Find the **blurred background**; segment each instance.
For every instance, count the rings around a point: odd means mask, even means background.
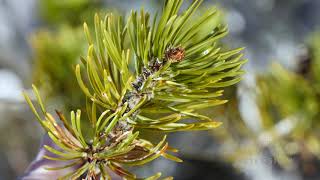
[[[229,36],[223,40],[225,48],[246,47],[245,55],[249,60],[245,67],[247,72],[241,84],[226,89],[225,98],[230,100],[228,104],[206,111],[216,119],[223,121],[224,125],[212,131],[189,133],[173,133],[168,140],[180,150],[180,156],[186,161],[180,165],[163,159],[157,160],[148,166],[135,169],[140,176],[147,176],[159,171],[183,180],[199,179],[210,180],[214,179],[285,180],[320,180],[320,10],[320,1],[316,0],[206,0],[202,8],[212,5],[218,6],[222,10],[225,23],[229,25]],[[86,46],[81,24],[85,21],[92,25],[94,13],[110,11],[125,15],[132,9],[143,7],[151,12],[161,8],[163,0],[70,0],[66,1],[54,0],[0,0],[0,180],[16,179],[21,176],[38,152],[43,133],[23,99],[21,92],[29,90],[32,82],[39,86],[49,110],[59,109],[66,112],[72,108],[79,107],[85,100],[77,87],[77,83],[73,74],[73,65],[79,62],[79,56],[85,54]]]

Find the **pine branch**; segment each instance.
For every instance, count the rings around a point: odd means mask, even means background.
[[[150,15],[141,10],[140,15],[133,11],[125,27],[120,19],[114,18],[113,14],[107,15],[104,21],[100,21],[97,15],[95,19],[97,43],[96,53],[91,35],[85,24],[85,29],[90,47],[85,61],[90,87],[88,88],[82,80],[78,64],[76,72],[77,78],[84,92],[95,103],[105,108],[115,111],[126,103],[128,104],[124,117],[129,124],[140,127],[164,131],[175,131],[200,129],[210,129],[219,125],[218,121],[213,123],[210,118],[196,113],[195,111],[227,102],[216,98],[222,95],[220,88],[232,85],[238,82],[242,73],[240,68],[246,61],[241,59],[242,55],[238,54],[243,48],[225,52],[221,52],[220,48],[215,46],[216,42],[226,34],[226,27],[220,26],[208,27],[208,22],[217,21],[217,12],[211,9],[197,20],[189,18],[202,1],[196,1],[181,15],[177,14],[181,5],[182,1],[168,1],[159,22],[155,18],[152,27],[149,23]],[[208,122],[185,124],[176,122],[188,118],[196,118]],[[135,62],[135,71],[131,72],[129,67],[131,59],[130,50],[132,46],[134,52]],[[125,38],[124,33],[127,32],[132,45],[126,49],[120,41]],[[205,35],[199,31],[205,28],[209,28],[214,30]],[[150,114],[154,115],[156,110],[159,115],[157,119],[151,119]],[[104,64],[109,71],[104,72],[100,69]],[[161,113],[172,113],[161,118]],[[189,23],[193,20],[198,23]],[[108,58],[98,58],[104,56]]]
[[[214,120],[198,111],[225,103],[227,101],[219,99],[223,94],[222,88],[233,85],[239,81],[242,75],[241,66],[246,62],[240,53],[242,48],[229,51],[222,51],[217,42],[227,34],[227,29],[219,23],[219,13],[214,9],[210,9],[199,17],[193,15],[203,1],[197,0],[183,12],[179,13],[183,0],[168,0],[159,19],[155,14],[153,21],[150,21],[150,14],[141,9],[140,13],[133,11],[125,23],[122,16],[108,14],[102,21],[97,14],[95,20],[95,33],[91,33],[85,22],[84,29],[89,46],[87,56],[81,58],[83,65],[77,65],[75,71],[80,88],[88,99],[86,106],[87,113],[92,126],[93,136],[86,137],[82,131],[81,122],[81,111],[71,112],[70,122],[61,113],[57,113],[62,123],[62,126],[46,111],[36,88],[34,90],[44,118],[39,115],[30,99],[26,96],[27,101],[35,114],[39,122],[48,133],[52,140],[59,146],[60,150],[49,147],[45,148],[58,157],[45,157],[52,160],[72,161],[66,167],[81,165],[76,171],[66,175],[63,179],[83,177],[90,179],[103,178],[108,180],[107,167],[124,178],[135,179],[135,175],[123,169],[122,165],[143,165],[161,156],[174,161],[181,162],[180,158],[167,154],[168,151],[176,152],[176,150],[169,147],[165,136],[156,146],[144,139],[139,138],[139,129],[168,132],[179,131],[206,130],[218,127],[221,123]],[[190,123],[185,123],[186,118],[194,120]],[[150,179],[157,179],[160,174],[156,174]]]

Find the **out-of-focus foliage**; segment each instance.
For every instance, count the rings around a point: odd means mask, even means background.
[[[298,60],[297,68],[292,70],[288,69],[277,63],[272,64],[268,71],[257,75],[256,78],[256,89],[251,88],[247,89],[252,93],[257,92],[253,96],[256,101],[257,108],[260,118],[256,120],[260,126],[257,131],[253,131],[248,125],[246,121],[239,111],[239,107],[236,87],[228,88],[225,94],[228,98],[230,102],[217,108],[209,113],[223,117],[224,127],[212,132],[216,140],[222,142],[219,153],[225,160],[229,160],[236,163],[243,159],[247,159],[262,152],[267,149],[271,152],[274,159],[282,168],[292,168],[297,162],[302,164],[302,173],[306,173],[307,169],[314,165],[311,162],[315,159],[320,158],[320,120],[320,37],[320,33],[314,33],[307,41],[306,46],[307,52],[301,55]],[[225,148],[234,150],[232,152],[224,151]]]
[[[85,50],[85,38],[83,38],[83,31],[79,28],[71,28],[68,26],[61,26],[58,32],[44,31],[40,31],[32,37],[32,44],[34,51],[34,66],[33,77],[35,84],[40,85],[41,89],[43,89],[47,97],[52,97],[61,100],[67,109],[70,110],[71,104],[78,105],[85,102],[85,99],[80,92],[76,90],[77,83],[76,78],[71,74],[74,74],[74,64],[80,61],[78,56]]]
[[[39,1],[39,8],[41,20],[46,25],[33,34],[30,41],[34,52],[33,75],[34,83],[42,89],[48,99],[53,99],[54,101],[64,105],[64,110],[71,110],[71,105],[79,107],[85,102],[85,99],[77,89],[77,82],[74,76],[74,65],[80,61],[79,55],[86,51],[86,41],[83,35],[82,25],[83,21],[87,20],[91,23],[94,12],[105,10],[102,0],[77,0],[65,1],[47,0],[45,1]]]
[[[91,20],[91,16],[96,12],[101,10],[104,6],[103,0],[41,0],[40,2],[39,0],[40,15],[42,19],[43,22],[54,28],[56,28],[53,26],[59,26],[62,24],[67,24],[73,26],[80,26],[78,25],[83,23],[82,22],[87,20]]]
[[[290,157],[294,155],[299,155],[303,157],[316,157],[320,158],[320,120],[320,71],[320,35],[315,33],[308,42],[308,52],[301,57],[296,70],[288,70],[278,64],[273,64],[270,69],[270,72],[265,75],[260,75],[257,79],[258,88],[257,99],[259,109],[262,121],[262,128],[269,136],[269,146],[273,154],[281,165],[288,166],[292,162]]]

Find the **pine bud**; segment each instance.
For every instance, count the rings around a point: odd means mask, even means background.
[[[180,47],[174,47],[172,48],[168,48],[165,53],[165,59],[173,63],[180,62],[182,61],[185,56],[185,52],[184,48]]]

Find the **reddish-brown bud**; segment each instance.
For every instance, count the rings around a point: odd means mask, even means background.
[[[182,61],[185,56],[185,52],[184,48],[180,47],[177,47],[173,48],[168,48],[166,51],[165,55],[165,59],[173,63],[180,62]]]

